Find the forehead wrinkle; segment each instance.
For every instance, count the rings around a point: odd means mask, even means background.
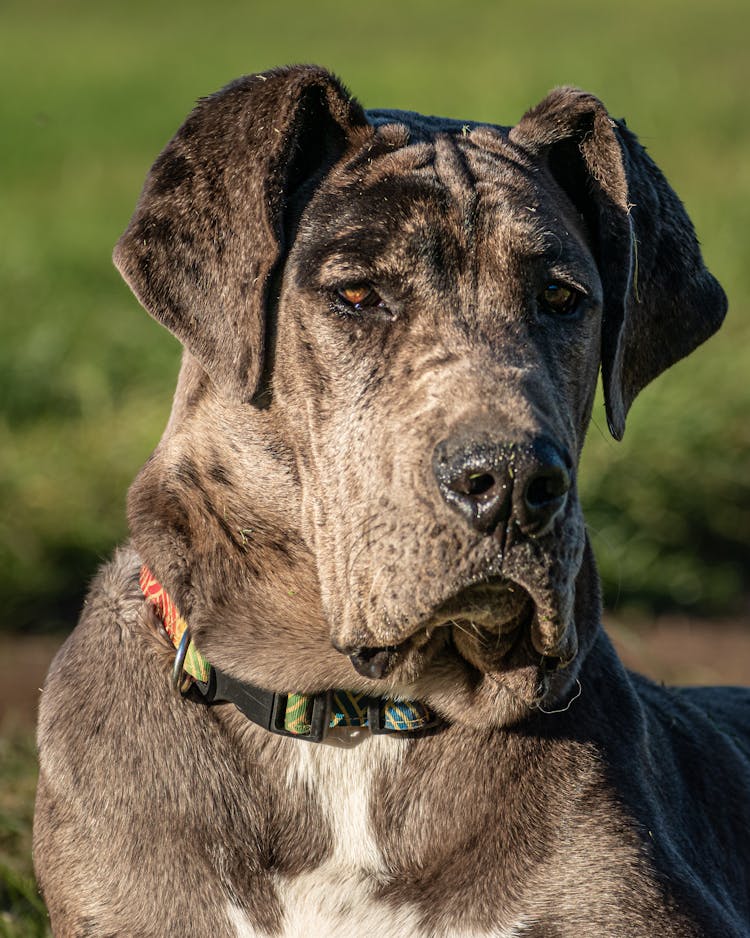
[[[535,164],[527,151],[515,144],[508,138],[507,129],[495,128],[482,126],[473,129],[469,135],[461,140],[462,145],[471,150],[476,158],[482,156],[489,160],[498,158],[524,174],[535,174]]]
[[[375,153],[360,166],[361,173],[360,182],[364,185],[373,185],[390,177],[396,177],[405,175],[424,176],[434,176],[434,169],[435,147],[429,142],[419,142],[403,146],[397,149]]]
[[[422,141],[373,152],[352,172],[346,172],[332,184],[330,208],[340,203],[326,239],[317,225],[315,263],[336,272],[411,269],[415,262],[440,294],[458,287],[467,300],[476,290],[482,267],[512,253],[532,258],[551,254],[544,228],[552,222],[535,214],[539,203],[539,180],[507,148],[500,135],[491,134],[493,147],[482,147],[476,135],[437,133],[432,143]],[[495,246],[483,261],[481,244],[486,242]],[[393,125],[400,132],[386,143],[393,145],[404,127]],[[477,236],[480,230],[486,233],[486,240]]]
[[[445,187],[450,190],[457,189],[463,193],[474,193],[476,177],[466,157],[465,153],[457,144],[456,138],[444,133],[436,134],[435,147],[435,172]]]
[[[398,212],[391,209],[380,214],[375,214],[365,221],[359,220],[339,225],[330,238],[317,237],[305,252],[301,272],[302,280],[321,281],[331,279],[370,279],[387,281],[396,278],[401,282],[422,275],[435,286],[444,286],[443,267],[460,268],[460,249],[445,212],[428,197],[422,197],[418,188],[416,193],[402,204]]]
[[[416,259],[434,267],[445,260],[455,268],[461,234],[460,212],[456,210],[456,195],[438,178],[434,165],[435,146],[419,144],[378,159],[368,167],[366,181],[360,178],[354,185],[348,184],[332,195],[334,201],[343,200],[333,229],[327,226],[331,237],[325,237],[317,226],[315,252],[321,262],[325,255],[350,255],[355,258],[359,255],[387,254],[392,261],[403,264],[408,271]],[[402,169],[397,174],[391,171],[398,164]],[[442,271],[435,269],[434,274],[439,275]],[[367,251],[371,245],[376,251]]]
[[[571,216],[547,194],[544,176],[498,133],[477,132],[459,141],[466,153],[466,159],[474,173],[482,229],[486,234],[487,243],[495,248],[487,257],[489,264],[542,260],[553,266],[558,262],[567,262],[575,266],[586,265],[586,250],[581,248],[582,233]]]
[[[479,201],[479,193],[477,187],[477,178],[463,148],[460,143],[464,138],[455,134],[439,133],[435,137],[436,151],[435,170],[454,207],[457,221],[455,262],[451,266],[451,271],[454,276],[461,274],[461,279],[475,286],[478,280],[480,259],[479,243],[476,236],[477,228],[477,212]],[[445,283],[445,271],[439,271],[440,279]]]

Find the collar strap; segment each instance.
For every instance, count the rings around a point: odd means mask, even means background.
[[[440,725],[441,720],[421,702],[372,697],[352,691],[340,689],[313,695],[275,693],[238,680],[210,665],[191,640],[189,626],[163,587],[144,563],[141,569],[139,583],[146,600],[154,609],[177,652],[173,684],[182,695],[193,686],[206,703],[231,702],[251,721],[274,733],[320,743],[329,728],[340,726],[367,726],[372,734],[398,734],[422,735]]]
[[[145,564],[141,568],[139,579],[140,588],[147,602],[152,605],[173,645],[179,650],[182,658],[180,672],[185,672],[184,680],[182,673],[178,674],[178,688],[185,693],[193,681],[208,682],[211,670],[210,664],[200,652],[190,638],[189,627],[165,589]]]

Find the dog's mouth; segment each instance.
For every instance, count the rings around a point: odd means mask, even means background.
[[[400,679],[412,680],[429,668],[450,659],[463,661],[472,670],[480,674],[499,672],[522,665],[546,659],[546,664],[552,671],[569,663],[574,655],[546,654],[539,633],[535,603],[525,589],[503,578],[495,578],[465,588],[439,606],[424,625],[399,644],[342,649],[359,675],[372,680],[381,680],[397,674]]]
[[[544,537],[528,537],[510,525],[499,557],[496,543],[487,539],[479,544],[486,549],[464,559],[454,581],[442,584],[437,576],[414,596],[391,594],[390,604],[380,606],[379,614],[348,628],[353,641],[346,643],[346,630],[335,637],[334,646],[349,657],[352,667],[359,677],[382,683],[379,692],[412,693],[439,682],[447,695],[460,686],[470,689],[493,684],[514,697],[537,700],[536,685],[541,679],[557,673],[554,684],[560,686],[577,668],[571,666],[578,657],[578,629],[575,619],[575,582],[583,560],[585,542],[580,514],[575,502],[554,531]]]

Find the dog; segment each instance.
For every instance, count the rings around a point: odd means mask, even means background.
[[[726,295],[706,268],[684,207],[632,132],[591,95],[568,87],[553,91],[511,128],[389,111],[365,111],[333,75],[319,67],[299,66],[244,77],[200,102],[151,168],[132,220],[115,248],[114,262],[142,305],[183,343],[184,353],[172,413],[161,441],[129,490],[130,540],[97,575],[76,628],[51,666],[39,710],[40,773],[34,832],[35,867],[56,937],[113,936],[516,938],[746,936],[750,929],[750,690],[665,688],[624,670],[601,627],[598,578],[577,495],[577,468],[601,370],[609,429],[619,440],[633,399],[646,384],[713,334],[726,314]]]

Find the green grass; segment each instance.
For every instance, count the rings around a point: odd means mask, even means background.
[[[378,4],[275,2],[161,4],[139,0],[126,4],[7,0],[0,9],[0,80],[0,229],[4,234],[0,263],[0,628],[68,627],[74,619],[83,588],[97,564],[125,534],[124,499],[127,486],[159,437],[168,413],[180,353],[175,342],[144,315],[110,266],[110,249],[129,218],[148,166],[197,98],[239,74],[286,62],[317,61],[338,72],[366,106],[391,106],[511,123],[556,84],[574,83],[598,93],[615,115],[625,115],[680,192],[697,226],[710,265],[728,289],[733,313],[722,335],[643,394],[635,406],[624,444],[615,444],[594,426],[583,469],[583,489],[608,601],[719,612],[738,607],[748,592],[750,508],[749,444],[750,304],[744,292],[750,223],[750,137],[746,109],[750,72],[746,44],[750,10],[744,0],[718,0],[714,3],[638,0],[617,7],[592,0],[572,0],[563,7],[549,2],[386,0]]]
[[[33,734],[27,729],[6,727],[0,729],[0,938],[44,938],[49,935],[46,910],[35,886],[31,865],[31,828],[34,792],[37,774],[36,757]]]

